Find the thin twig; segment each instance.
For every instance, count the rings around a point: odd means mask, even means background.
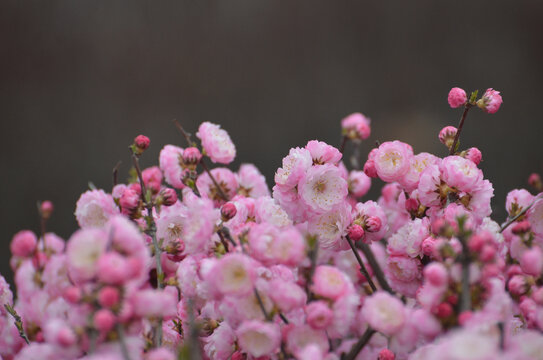
[[[452,145],[451,146],[449,150],[449,155],[453,155],[455,153],[457,144],[464,124],[465,119],[469,110],[472,106],[468,101],[465,106],[457,131]]]
[[[359,246],[373,271],[374,274],[381,288],[394,296],[395,293],[390,286],[387,281],[383,271],[381,267],[377,261],[373,252],[369,246],[364,243],[360,243]]]
[[[373,335],[373,334],[377,332],[373,329],[368,327],[368,328],[361,337],[357,343],[355,343],[349,352],[342,360],[354,360],[360,352],[369,341]]]
[[[349,244],[356,258],[356,259],[360,266],[360,271],[362,274],[367,280],[372,290],[372,293],[377,291],[377,288],[374,283],[361,258],[358,252],[349,236],[345,236],[345,238]]]
[[[341,142],[339,148],[340,153],[344,153],[345,146],[348,140],[348,137],[345,135],[344,135],[341,140]]]
[[[216,187],[220,197],[224,200],[227,201],[229,200],[228,196],[226,195],[217,181],[209,169],[204,161],[203,157],[200,161],[201,166],[211,179],[215,187]]]
[[[25,344],[30,344],[30,342],[24,330],[23,323],[21,318],[12,306],[8,304],[4,304],[4,307],[9,314],[13,317],[15,321],[15,325],[19,333],[19,336],[27,343]]]
[[[139,165],[139,160],[137,155],[131,150],[130,151],[133,162],[141,188],[141,199],[143,204],[145,205],[146,203],[145,194],[146,196],[146,190],[142,175],[142,173],[141,169]]]
[[[173,122],[174,124],[184,137],[187,142],[190,148],[195,146],[195,144],[191,139],[191,134],[185,131],[181,124],[175,119],[173,119]]]
[[[470,279],[470,258],[469,249],[464,234],[461,234],[457,237],[462,245],[462,252],[460,256],[460,261],[462,266],[461,281],[460,312],[469,311],[471,308],[471,302]]]
[[[119,160],[113,169],[112,173],[113,179],[113,186],[116,186],[118,183],[118,173],[120,166],[122,162],[120,161]]]
[[[254,290],[254,294],[258,302],[260,308],[264,316],[267,321],[271,320],[264,306],[264,304],[260,295],[259,291],[258,291],[255,286]]]

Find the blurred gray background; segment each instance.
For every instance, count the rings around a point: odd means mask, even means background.
[[[300,146],[315,138],[337,145],[339,141],[339,120],[349,113],[360,111],[372,118],[372,137],[362,147],[364,157],[375,141],[398,139],[411,143],[417,152],[430,151],[442,156],[447,153],[436,137],[444,125],[456,125],[462,111],[450,109],[446,101],[448,90],[454,85],[470,90],[493,87],[503,92],[504,104],[495,116],[473,109],[469,115],[462,138],[463,147],[478,146],[484,155],[483,169],[496,188],[493,206],[497,221],[505,219],[504,200],[508,189],[525,186],[529,173],[543,170],[541,153],[543,78],[543,0],[499,1],[267,1],[263,0],[123,1],[36,1],[4,0],[0,4],[0,156],[2,167],[0,186],[0,273],[12,277],[8,264],[9,243],[13,234],[22,228],[39,229],[35,201],[51,199],[57,207],[48,228],[66,238],[77,228],[73,214],[76,201],[91,180],[97,187],[111,190],[111,169],[120,159],[122,180],[130,166],[127,147],[140,132],[149,136],[153,144],[142,160],[145,167],[154,164],[164,143],[185,145],[170,121],[176,118],[192,133],[203,120],[221,124],[231,135],[239,150],[234,168],[242,162],[256,163],[272,184],[274,172],[291,146]],[[374,181],[373,197],[381,185]]]

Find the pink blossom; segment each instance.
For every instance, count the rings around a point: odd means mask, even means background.
[[[312,166],[307,172],[305,177],[300,180],[298,187],[301,198],[315,213],[322,213],[330,210],[336,205],[343,201],[348,193],[347,182],[341,176],[339,170],[336,166],[329,164]]]
[[[78,201],[77,200],[75,215],[79,224],[82,228],[93,227],[102,227],[111,216],[120,213],[111,195],[106,193],[102,190],[89,190],[81,195]]]
[[[306,306],[305,309],[307,316],[307,323],[314,329],[318,330],[325,329],[332,323],[333,317],[333,312],[328,306],[325,301],[313,301]]]
[[[262,196],[256,200],[255,205],[256,221],[260,223],[265,221],[279,227],[287,226],[293,224],[288,215],[274,199],[268,196]]]
[[[22,230],[15,234],[11,242],[10,247],[11,252],[15,256],[23,257],[27,257],[33,255],[37,248],[37,237],[32,231],[28,230]]]
[[[67,256],[68,272],[71,279],[77,282],[90,280],[97,275],[97,263],[101,255],[105,252],[107,244],[107,235],[104,231],[96,229],[84,229],[78,231],[72,235],[68,243],[66,252]]]
[[[233,198],[238,188],[238,183],[235,174],[227,168],[215,168],[211,170],[211,174],[215,179],[225,195],[227,196],[227,200]],[[214,200],[216,204],[221,204],[226,201],[221,196],[220,191],[219,191],[210,177],[207,173],[202,173],[196,181],[196,185],[202,197],[205,197]]]
[[[457,108],[464,105],[467,101],[467,97],[466,92],[462,89],[457,87],[453,87],[450,91],[448,95],[448,102],[452,109],[453,108]]]
[[[226,360],[231,356],[234,351],[235,347],[236,334],[235,333],[228,323],[223,321],[219,325],[213,332],[214,333],[204,339],[205,343],[204,348],[207,356],[213,359]]]
[[[387,264],[385,271],[391,283],[391,287],[397,291],[407,296],[413,297],[416,293],[416,291],[420,285],[421,271],[421,264],[419,260],[415,258],[410,258],[406,256],[390,256],[387,260]]]
[[[213,268],[213,269],[209,275],[209,281],[221,294],[242,296],[249,294],[253,289],[254,282],[256,278],[255,270],[251,259],[244,255],[240,254],[230,253],[221,258]]]
[[[482,154],[480,150],[478,148],[474,147],[473,147],[469,149],[468,149],[465,156],[466,158],[467,159],[471,161],[477,165],[481,162],[482,158]]]
[[[153,318],[170,318],[176,316],[177,300],[177,291],[173,289],[171,291],[167,288],[163,290],[155,289],[141,290],[132,295],[131,302],[135,314],[142,317]]]
[[[347,276],[335,267],[324,265],[320,265],[315,270],[313,277],[313,283],[311,289],[316,295],[335,300],[344,295],[349,289],[349,281]]]
[[[278,351],[281,339],[281,336],[279,326],[275,324],[258,321],[248,321],[243,323],[237,330],[236,333],[238,338],[238,342],[242,350],[255,357],[272,354]]]
[[[381,224],[379,230],[375,231],[366,231],[364,239],[364,242],[369,243],[374,241],[378,241],[382,239],[386,233],[388,229],[387,220],[385,213],[381,207],[375,202],[370,200],[364,203],[358,203],[353,211],[353,216],[354,222],[360,221],[363,226],[370,225],[371,230],[375,230],[377,228],[375,226],[376,220],[371,220],[369,224],[366,223],[370,218],[374,217],[379,219]]]
[[[256,167],[252,164],[242,164],[239,169],[236,175],[238,186],[237,192],[242,195],[247,197],[258,198],[262,196],[269,196],[270,192],[266,182],[265,178]]]
[[[391,255],[406,255],[412,258],[422,256],[422,249],[421,245],[423,240],[427,238],[429,234],[429,224],[427,219],[416,219],[409,222],[401,228],[393,235],[389,239],[387,249]]]
[[[98,278],[103,282],[107,284],[120,285],[129,279],[132,274],[128,260],[124,257],[116,252],[108,252],[101,255],[96,265]]]
[[[402,302],[397,298],[387,293],[379,291],[366,299],[362,308],[361,311],[363,317],[371,327],[389,336],[395,334],[402,328],[406,321],[405,312]]]
[[[147,353],[146,360],[174,360],[177,358],[176,357],[173,352],[163,347],[161,348],[157,348],[152,350]]]
[[[136,215],[138,209],[140,204],[141,197],[139,193],[132,189],[128,188],[123,193],[119,201],[120,207],[121,205],[121,210],[124,215],[131,216]]]
[[[492,114],[496,113],[500,107],[503,101],[499,91],[494,90],[490,88],[485,91],[482,98],[477,101],[477,106],[486,112]]]
[[[324,214],[311,217],[308,223],[308,231],[312,234],[316,235],[320,246],[325,249],[345,250],[349,248],[348,242],[342,238],[347,234],[348,228],[351,223],[351,208],[348,203],[344,202]]]
[[[535,235],[542,239],[543,235],[543,199],[538,199],[533,205],[527,213],[527,218],[530,222],[532,226],[532,229]]]
[[[310,140],[307,144],[305,148],[308,150],[312,158],[313,164],[316,165],[330,164],[334,165],[338,163],[341,159],[342,155],[339,150],[332,146],[320,141],[314,140]]]
[[[429,264],[424,268],[424,277],[428,282],[434,286],[441,286],[445,285],[448,281],[448,275],[447,270],[443,264],[437,262],[433,262]]]
[[[408,192],[415,190],[418,186],[421,175],[428,165],[432,165],[439,164],[440,159],[433,155],[428,153],[420,153],[411,158],[409,169],[405,175],[401,178],[397,180],[403,188]]]
[[[448,149],[449,148],[453,145],[457,132],[457,128],[452,126],[446,126],[440,130],[438,137],[441,143],[445,145]]]
[[[458,156],[449,156],[444,158],[440,165],[443,180],[451,187],[455,187],[461,191],[468,192],[473,192],[482,180],[483,176],[482,171],[471,161]]]
[[[304,148],[292,148],[287,156],[282,161],[282,167],[278,169],[275,174],[275,181],[277,185],[284,186],[288,188],[296,186],[305,173],[312,165],[312,158],[310,152]]]
[[[299,286],[292,282],[279,279],[274,279],[269,282],[269,290],[268,292],[269,296],[280,310],[286,313],[297,308],[301,308],[306,303],[307,297],[305,291]]]
[[[522,269],[526,274],[531,275],[538,277],[542,273],[543,269],[543,252],[539,247],[535,246],[530,249],[524,252],[521,258],[520,265]]]
[[[151,190],[155,195],[159,191],[162,183],[163,177],[162,173],[158,166],[154,166],[144,169],[142,172],[142,178],[147,190]]]
[[[94,327],[101,332],[107,332],[112,329],[115,324],[116,320],[115,316],[110,310],[106,309],[100,309],[94,314],[93,321]]]
[[[441,182],[441,173],[439,169],[438,165],[429,165],[422,173],[419,181],[418,190],[418,197],[421,204],[428,207],[432,206],[436,206],[440,205],[441,201],[441,194],[440,190]]]
[[[285,329],[283,336],[286,341],[286,348],[291,353],[298,353],[303,350],[307,346],[313,344],[317,345],[323,353],[327,352],[329,349],[329,343],[325,331],[312,329],[309,325],[300,325],[298,326],[292,326]]]
[[[385,142],[380,145],[375,155],[374,161],[377,174],[384,182],[392,182],[400,180],[409,170],[413,153],[412,148],[408,145],[399,141],[393,141],[391,142]]]
[[[172,186],[178,189],[183,189],[185,186],[182,180],[183,178],[183,169],[182,165],[183,153],[183,149],[179,147],[172,145],[166,145],[161,151],[159,156],[159,160],[160,168],[164,174],[165,181]]]
[[[351,139],[360,139],[365,140],[370,136],[371,132],[370,123],[370,119],[366,117],[360,113],[353,113],[341,120],[341,125],[343,134]]]
[[[215,163],[228,164],[233,161],[236,155],[236,148],[227,132],[218,125],[208,122],[204,122],[200,125],[196,135],[201,141],[206,155]]]
[[[514,216],[524,209],[528,207],[532,203],[534,196],[528,191],[524,189],[515,189],[510,191],[507,195],[506,200],[506,209],[509,215],[510,216]]]
[[[357,198],[361,197],[367,194],[371,186],[371,178],[362,171],[354,171],[354,170],[349,173],[348,182],[348,186],[349,194]]]

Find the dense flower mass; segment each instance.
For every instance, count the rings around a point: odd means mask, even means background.
[[[369,119],[357,112],[341,120],[343,142],[339,149],[315,139],[288,152],[275,174],[272,190],[256,166],[243,163],[236,172],[225,167],[206,168],[206,156],[214,163],[230,164],[237,152],[227,131],[206,121],[198,128],[199,147],[179,125],[189,143],[186,148],[168,144],[161,150],[157,166],[140,169],[139,160],[151,143],[145,135],[136,137],[131,147],[135,174],[126,184],[115,184],[110,192],[94,189],[84,192],[76,204],[75,216],[80,227],[66,242],[45,228],[54,210],[51,201],[40,204],[41,233],[23,230],[15,234],[10,244],[16,291],[0,275],[0,360],[53,359],[57,360],[294,359],[306,360],[401,359],[539,359],[543,349],[543,186],[539,175],[532,174],[529,181],[536,192],[518,188],[510,192],[505,203],[508,217],[501,225],[490,218],[494,188],[478,166],[483,154],[476,147],[457,149],[462,126],[442,128],[438,137],[447,148],[442,156],[417,151],[399,140],[382,142],[369,152],[365,166],[348,170],[342,160],[345,141],[358,143],[371,135]],[[489,88],[479,100],[454,87],[447,100],[452,107],[464,106],[462,124],[469,109],[477,105],[490,114],[496,112],[503,101],[499,92]],[[377,201],[364,198],[375,181],[385,182]]]

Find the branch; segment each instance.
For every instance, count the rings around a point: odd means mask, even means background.
[[[356,259],[360,266],[360,271],[364,276],[367,280],[372,290],[372,293],[377,291],[377,287],[376,287],[359,254],[352,241],[349,237],[350,236],[345,236],[345,238],[348,242],[356,258]]]
[[[472,106],[469,102],[465,104],[465,108],[462,115],[453,143],[450,148],[449,151],[449,155],[453,155],[455,153],[457,144],[458,144],[459,139],[464,123],[466,117],[469,110]]]
[[[4,304],[4,307],[9,314],[13,317],[15,321],[15,325],[19,333],[19,336],[27,343],[25,344],[30,344],[30,342],[24,330],[23,324],[21,318],[12,306],[8,304]]]
[[[353,345],[353,346],[349,352],[342,360],[354,360],[360,352],[369,341],[373,335],[373,334],[377,332],[373,329],[368,327],[357,343]]]
[[[502,227],[501,226],[500,233],[501,233],[508,227],[513,223],[519,218],[525,214],[535,203],[535,202],[543,197],[539,196],[538,196],[534,198],[534,199],[530,204],[515,216],[507,221]]]
[[[117,324],[117,332],[119,336],[119,341],[122,355],[123,355],[124,360],[130,360],[128,349],[126,345],[124,330],[121,324]]]
[[[374,273],[381,288],[394,296],[395,293],[390,286],[387,281],[383,271],[380,266],[375,257],[372,250],[368,245],[361,242],[359,246],[370,265]]]

